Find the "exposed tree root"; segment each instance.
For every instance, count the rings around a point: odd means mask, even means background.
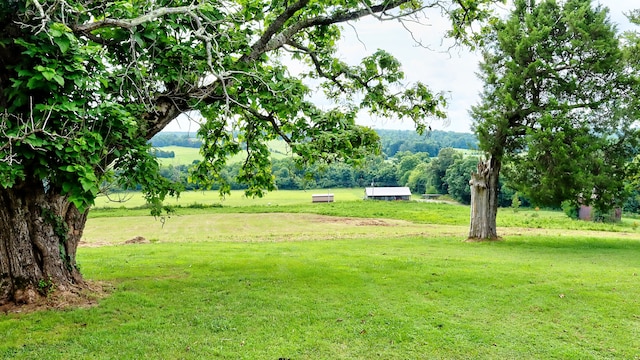
[[[101,299],[105,297],[111,292],[113,288],[111,284],[103,282],[95,282],[85,281],[82,286],[74,286],[70,287],[66,286],[53,287],[44,293],[31,289],[25,290],[17,297],[16,301],[7,303],[0,306],[0,312],[5,313],[28,313],[47,310],[59,310],[73,308],[86,308],[96,306]]]

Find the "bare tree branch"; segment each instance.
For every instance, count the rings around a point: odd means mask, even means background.
[[[320,76],[330,80],[342,91],[346,93],[347,91],[343,85],[338,79],[338,75],[339,76],[344,73],[341,72],[337,74],[329,74],[324,71],[316,54],[308,48],[291,40],[288,43],[288,44],[308,55],[311,59],[315,66],[316,70]]]
[[[198,7],[194,5],[189,6],[175,7],[164,7],[153,10],[148,13],[136,18],[130,19],[117,19],[107,18],[99,21],[77,25],[73,26],[73,30],[78,32],[85,33],[98,29],[106,27],[118,27],[126,29],[131,29],[137,26],[157,19],[164,16],[172,14],[185,14],[194,11]]]
[[[261,113],[255,109],[248,107],[243,107],[244,110],[260,120],[269,122],[273,126],[274,130],[278,133],[286,143],[291,144],[292,141],[287,134],[283,131],[275,118],[272,114],[266,115]]]

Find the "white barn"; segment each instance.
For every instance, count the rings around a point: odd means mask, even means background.
[[[410,200],[412,194],[408,187],[365,187],[365,199],[370,200],[384,200],[388,201],[401,200]]]

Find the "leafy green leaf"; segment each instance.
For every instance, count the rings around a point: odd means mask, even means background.
[[[58,37],[54,37],[54,41],[58,46],[60,49],[62,53],[66,53],[70,47],[71,43],[69,38],[65,36],[60,36]]]
[[[28,80],[27,84],[27,88],[30,89],[35,89],[41,87],[42,81],[44,80],[42,76],[40,74],[36,74]]]
[[[57,74],[56,73],[53,77],[53,80],[57,82],[60,86],[64,86],[65,82],[64,78],[61,76]]]

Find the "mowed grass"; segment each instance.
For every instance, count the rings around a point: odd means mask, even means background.
[[[188,207],[194,205],[218,205],[226,207],[275,206],[273,207],[289,205],[311,204],[313,194],[334,194],[335,202],[362,200],[364,196],[364,189],[354,188],[352,189],[326,189],[304,190],[279,190],[266,193],[263,197],[247,197],[242,190],[231,191],[229,195],[223,196],[217,191],[184,191],[177,197],[170,197],[165,201],[166,205]],[[131,209],[144,206],[146,201],[140,192],[131,192],[127,193],[115,193],[108,196],[100,195],[95,202],[95,209],[107,209],[122,208]]]
[[[449,203],[420,201],[420,196],[413,196],[413,202],[397,201],[393,202],[379,201],[363,201],[364,189],[319,189],[303,191],[295,190],[281,190],[270,192],[261,198],[247,198],[242,191],[233,191],[222,199],[217,191],[193,191],[183,192],[180,197],[167,199],[166,204],[176,207],[174,218],[184,215],[222,213],[310,213],[323,215],[368,218],[388,218],[424,224],[443,224],[469,227],[470,207]],[[605,223],[578,221],[570,219],[561,211],[537,210],[526,208],[515,210],[509,208],[501,208],[498,215],[498,227],[533,229],[540,231],[548,229],[586,230],[639,233],[640,220],[625,217],[621,223]],[[90,217],[145,216],[149,215],[149,210],[144,207],[145,201],[141,193],[111,194],[110,199],[102,195],[96,199],[94,210],[90,213]],[[312,194],[327,194],[334,194],[335,203],[311,203]],[[125,199],[127,202],[115,202],[110,200]]]
[[[225,205],[221,208],[182,208],[163,224],[149,216],[135,215],[139,210],[116,209],[99,211],[89,219],[84,238],[88,246],[79,247],[78,261],[86,278],[111,284],[114,291],[94,308],[0,315],[0,358],[13,359],[377,359],[640,359],[640,236],[630,224],[617,225],[614,232],[574,225],[574,230],[560,227],[563,221],[557,212],[500,210],[502,242],[463,243],[468,227],[468,206],[417,202],[366,202],[353,199],[329,204],[310,204],[310,191],[303,202],[261,204]],[[122,245],[123,241],[134,236],[145,236],[151,244]],[[531,223],[535,226],[514,226],[505,222]],[[559,227],[537,228],[545,224]]]
[[[131,358],[172,359],[496,359],[637,359],[640,340],[639,242],[635,241],[589,238],[523,237],[500,243],[472,244],[438,236],[385,239],[357,239],[324,241],[163,243],[81,249],[79,259],[86,277],[115,284],[115,291],[95,308],[5,315],[0,318],[1,343],[0,356],[13,359],[112,359]]]

